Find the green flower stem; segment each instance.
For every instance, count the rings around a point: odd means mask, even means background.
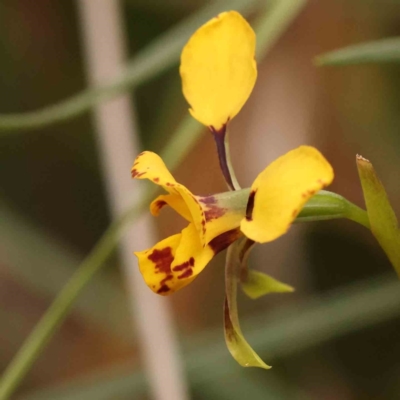
[[[360,208],[343,197],[335,193],[327,191],[321,190],[307,202],[296,219],[296,222],[316,221],[341,218],[346,218],[362,225],[368,229],[370,229],[369,219],[366,211]]]

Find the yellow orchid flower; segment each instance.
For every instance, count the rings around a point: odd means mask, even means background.
[[[256,81],[257,71],[255,59],[255,34],[245,19],[235,11],[223,12],[199,28],[189,40],[182,51],[180,70],[184,95],[190,106],[189,111],[193,117],[210,129],[216,142],[220,166],[230,192],[207,196],[195,196],[184,186],[175,180],[159,156],[150,152],[144,152],[137,157],[132,168],[132,177],[138,179],[148,179],[163,188],[167,193],[157,197],[150,205],[151,213],[156,216],[166,204],[188,221],[188,226],[179,233],[166,238],[149,249],[135,253],[139,261],[139,267],[146,283],[154,292],[163,295],[171,294],[192,282],[218,252],[225,249],[242,236],[248,238],[231,246],[228,251],[225,272],[225,291],[224,322],[226,343],[232,355],[240,365],[269,368],[254,351],[244,338],[239,323],[236,299],[237,283],[240,279],[244,291],[253,299],[269,292],[285,292],[293,290],[290,286],[283,284],[264,274],[247,269],[246,259],[250,250],[255,242],[265,243],[276,239],[285,233],[310,198],[319,190],[331,183],[333,176],[332,167],[314,147],[302,146],[280,157],[259,174],[250,189],[241,190],[230,163],[227,142],[227,124],[241,109],[250,95]]]
[[[303,206],[312,195],[332,181],[333,175],[331,166],[317,150],[311,147],[303,146],[281,157],[264,170],[254,182],[250,190],[243,190],[202,197],[193,195],[187,188],[175,180],[159,156],[150,152],[141,153],[135,161],[132,170],[132,177],[138,179],[148,179],[164,188],[167,193],[156,198],[150,205],[151,213],[156,216],[165,205],[169,205],[189,223],[181,232],[157,243],[153,248],[135,253],[139,260],[139,267],[147,285],[158,294],[167,295],[176,291],[190,283],[204,268],[214,256],[244,234],[253,241],[262,243],[276,239],[287,231]],[[226,157],[225,139],[226,125],[240,110],[249,97],[255,83],[257,72],[255,58],[255,33],[245,19],[234,10],[220,14],[199,28],[189,40],[182,52],[180,70],[184,95],[189,103],[192,116],[210,128],[216,139],[221,168],[230,189],[234,188]]]
[[[215,254],[226,248],[243,234],[256,242],[262,243],[274,240],[286,232],[306,202],[319,190],[331,183],[333,176],[333,169],[317,149],[307,146],[302,146],[280,157],[259,174],[250,190],[245,190],[223,193],[211,196],[195,196],[184,186],[175,180],[159,156],[151,152],[143,152],[136,159],[132,168],[132,177],[138,179],[147,179],[164,188],[169,193],[158,196],[150,205],[151,213],[156,216],[164,206],[168,205],[189,222],[188,226],[180,233],[163,240],[150,249],[135,253],[138,258],[140,270],[147,285],[155,292],[162,295],[168,295],[189,284],[205,267]]]

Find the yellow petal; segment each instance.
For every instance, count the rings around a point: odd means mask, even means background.
[[[166,295],[172,292],[171,289],[174,278],[171,269],[171,265],[174,258],[176,249],[181,241],[181,234],[177,234],[161,241],[152,248],[141,252],[134,252],[138,259],[140,271],[146,283],[154,292],[162,295]]]
[[[194,195],[184,186],[177,182],[171,174],[160,157],[153,152],[145,151],[137,156],[131,171],[133,179],[148,179],[158,185],[162,186],[171,196],[163,199],[164,201],[168,200],[173,208],[185,218],[191,220],[199,233],[203,246],[207,243],[205,233],[205,217],[201,205]],[[157,206],[154,201],[151,205],[151,212],[156,215],[158,214]],[[164,204],[158,203],[160,210]],[[180,197],[183,201],[178,200],[177,197]]]
[[[334,176],[332,168],[319,151],[312,147],[302,146],[279,158],[272,163],[262,172],[258,176],[252,185],[247,208],[246,216],[241,223],[241,230],[248,238],[261,243],[272,241],[286,232],[306,202],[318,191],[332,182]]]
[[[166,195],[161,195],[156,198],[150,205],[150,210],[153,216],[158,216],[162,208],[166,205],[168,205],[189,222],[193,219],[186,204],[180,195],[172,194],[168,194]]]
[[[140,270],[147,285],[156,293],[163,295],[168,295],[188,285],[205,267],[213,257],[217,253],[224,249],[240,236],[240,231],[238,230],[228,232],[216,238],[204,247],[200,241],[199,236],[193,224],[189,224],[180,234],[174,235],[157,243],[153,248],[140,252],[134,252],[138,258]]]
[[[220,14],[198,29],[190,39],[182,51],[180,73],[182,78],[183,92],[186,99],[190,105],[189,111],[195,119],[207,126],[219,130],[240,111],[250,95],[256,80],[257,74],[256,63],[254,59],[255,51],[255,33],[244,18],[238,13],[234,11],[228,11]]]
[[[169,192],[177,183],[165,165],[162,159],[155,153],[147,151],[144,151],[137,156],[132,167],[131,172],[132,178],[139,179],[148,179],[156,184],[161,186]]]

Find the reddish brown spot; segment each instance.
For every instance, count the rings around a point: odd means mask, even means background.
[[[155,205],[157,208],[159,210],[167,204],[164,200],[158,200],[155,204]]]
[[[178,279],[182,279],[187,278],[193,275],[193,271],[190,267],[190,269],[188,269],[182,273],[182,274],[178,276]]]
[[[248,221],[252,221],[252,215],[254,207],[255,196],[256,194],[256,190],[252,190],[250,193],[247,204],[246,211],[246,220]]]
[[[307,198],[313,196],[316,192],[316,190],[307,190],[306,192],[302,193],[302,197],[305,198]]]
[[[199,201],[207,206],[204,210],[204,215],[206,219],[206,221],[210,221],[214,219],[216,219],[222,216],[226,213],[227,209],[225,208],[220,207],[217,205],[217,201],[214,196],[206,196],[208,197],[203,197],[199,199]]]
[[[192,256],[189,260],[181,264],[174,267],[173,270],[174,271],[182,271],[189,268],[194,266],[195,262],[194,258]]]
[[[160,179],[157,177],[155,177],[154,180],[154,182],[159,182]]]
[[[212,205],[216,204],[217,201],[214,196],[207,196],[205,197],[199,197],[199,202],[200,202],[207,205]]]
[[[208,245],[213,250],[214,254],[216,254],[228,247],[228,246],[241,236],[241,232],[239,228],[235,229],[233,229],[222,234],[213,239]]]
[[[156,249],[154,249],[152,253],[147,258],[155,264],[155,272],[157,273],[161,273],[170,274],[171,272],[171,263],[173,262],[174,258],[171,247],[167,247],[165,248],[160,250]]]
[[[167,285],[163,284],[157,292],[159,294],[165,293],[170,291],[170,289]]]
[[[131,171],[131,174],[132,178],[138,178],[146,173],[147,172],[140,172],[135,169],[134,167]]]
[[[166,186],[170,186],[171,187],[176,185],[170,182],[168,182],[167,181]]]
[[[298,212],[297,208],[296,210],[295,208],[292,212],[292,216],[293,218],[297,216]]]
[[[173,270],[174,271],[183,271],[183,273],[176,278],[181,279],[187,278],[193,275],[193,272],[192,267],[194,266],[195,262],[194,258],[192,256],[189,260],[181,264],[174,267]]]
[[[205,215],[207,221],[210,221],[221,217],[226,213],[227,209],[225,208],[221,208],[217,206],[214,207],[210,208],[209,208],[204,211],[204,215]]]

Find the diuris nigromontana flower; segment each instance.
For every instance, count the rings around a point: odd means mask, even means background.
[[[275,240],[286,232],[310,197],[333,181],[333,169],[317,149],[309,146],[301,146],[278,158],[259,174],[249,189],[241,189],[234,176],[227,149],[227,125],[237,114],[250,96],[257,77],[257,69],[255,59],[255,34],[245,19],[236,11],[222,13],[205,24],[194,33],[182,51],[180,70],[184,95],[190,106],[189,111],[194,118],[209,128],[215,139],[222,173],[230,191],[209,196],[196,196],[187,188],[175,180],[160,157],[153,152],[143,152],[136,159],[132,168],[132,178],[147,179],[162,187],[167,193],[159,196],[151,203],[150,210],[155,217],[165,205],[169,205],[189,223],[182,231],[161,241],[149,249],[134,253],[138,256],[140,270],[146,283],[157,294],[168,295],[191,283],[216,254],[229,246],[225,270],[225,288],[224,321],[226,343],[232,355],[240,365],[269,368],[254,351],[244,338],[239,323],[236,300],[236,285],[240,279],[244,291],[253,299],[266,293],[292,291],[291,287],[281,283],[262,273],[248,269],[245,260],[254,243],[263,243]]]
[[[140,270],[147,285],[155,292],[162,295],[168,295],[189,284],[204,268],[215,255],[243,235],[256,242],[263,243],[277,239],[287,231],[305,203],[318,191],[331,182],[333,178],[333,172],[330,165],[317,149],[307,146],[302,146],[280,157],[260,173],[249,190],[223,193],[211,196],[195,196],[184,186],[175,180],[159,156],[151,152],[143,152],[136,158],[132,170],[132,177],[139,179],[148,179],[164,188],[168,193],[157,197],[149,206],[153,215],[157,215],[164,206],[168,205],[189,222],[188,226],[179,233],[163,240],[150,249],[135,253],[138,257]]]
[[[333,178],[332,168],[318,150],[307,146],[301,146],[279,158],[258,175],[250,190],[223,193],[211,196],[195,196],[184,186],[175,180],[159,156],[150,152],[141,153],[135,161],[132,170],[132,177],[138,179],[148,179],[164,188],[169,193],[160,196],[152,202],[150,208],[153,215],[157,215],[163,206],[168,205],[189,222],[188,226],[179,233],[163,240],[150,249],[135,253],[138,257],[140,270],[147,285],[158,294],[167,295],[176,291],[193,281],[215,255],[243,235],[255,242],[263,243],[274,240],[286,232],[304,205],[312,195],[330,183]],[[257,73],[255,58],[255,33],[245,19],[236,11],[222,13],[205,24],[194,33],[182,51],[180,70],[184,95],[189,103],[191,115],[210,129],[216,137],[224,136],[227,124],[238,113],[249,97],[256,81]]]

